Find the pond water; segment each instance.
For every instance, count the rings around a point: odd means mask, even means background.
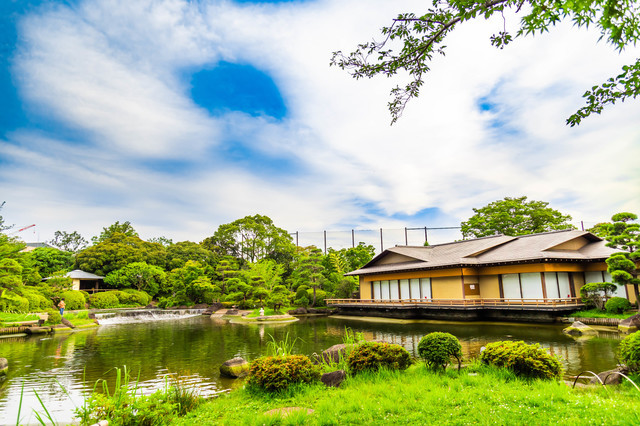
[[[163,387],[167,373],[179,373],[188,383],[198,383],[202,394],[211,395],[229,390],[242,383],[219,377],[220,363],[237,356],[252,360],[264,354],[272,336],[278,341],[283,340],[288,333],[291,338],[297,337],[295,352],[310,355],[342,342],[346,327],[363,334],[367,340],[382,340],[402,345],[416,356],[419,339],[430,331],[447,331],[460,338],[466,358],[477,356],[481,347],[492,341],[505,340],[523,340],[529,343],[537,342],[562,358],[568,375],[574,375],[586,370],[599,371],[613,368],[617,365],[616,350],[621,336],[613,329],[600,329],[598,337],[577,341],[562,334],[562,325],[491,323],[465,323],[369,319],[342,317],[312,317],[288,324],[238,324],[202,315],[168,321],[154,321],[106,324],[93,329],[49,336],[15,337],[0,339],[0,356],[9,360],[9,374],[0,383],[0,424],[16,424],[19,409],[21,424],[37,424],[34,412],[44,413],[36,393],[57,422],[64,423],[73,421],[73,408],[82,405],[83,393],[91,389],[97,380],[106,379],[112,386],[115,380],[114,367],[127,367],[139,380],[144,393]]]

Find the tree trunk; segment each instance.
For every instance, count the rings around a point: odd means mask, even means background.
[[[640,315],[640,300],[638,284],[634,284],[633,286],[634,288],[634,292],[636,300],[636,303],[638,307],[638,312]]]
[[[311,306],[314,307],[315,307],[316,299],[316,287],[314,284],[313,289],[313,301]]]

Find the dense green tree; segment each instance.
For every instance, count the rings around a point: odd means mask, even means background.
[[[48,243],[54,246],[63,251],[75,253],[83,249],[87,246],[88,242],[76,231],[69,233],[65,231],[56,231],[54,234],[54,238]]]
[[[260,307],[264,306],[264,301],[269,297],[270,293],[266,288],[262,287],[255,287],[253,291],[253,297]]]
[[[607,259],[608,271],[611,275],[614,282],[620,285],[633,285],[635,297],[638,302],[638,308],[640,313],[640,294],[639,290],[640,280],[638,277],[638,267],[637,263],[640,262],[640,253],[637,249],[640,244],[640,224],[637,222],[638,216],[632,213],[624,212],[613,215],[612,222],[603,227],[606,233],[607,246],[624,250],[624,252],[614,253]]]
[[[31,252],[24,252],[23,250],[26,246],[23,242],[15,238],[10,237],[4,234],[0,233],[0,259],[8,258],[17,261],[22,268],[21,272],[22,278],[22,283],[28,285],[35,285],[41,281],[41,276],[31,255]]]
[[[1,291],[7,290],[12,291],[23,285],[22,280],[22,267],[15,259],[5,258],[0,260],[0,285]]]
[[[137,237],[139,236],[137,232],[133,227],[129,221],[122,222],[116,221],[115,223],[107,227],[104,227],[100,235],[96,237],[92,237],[92,241],[95,245],[112,237],[116,234],[123,234],[129,237]]]
[[[121,268],[130,263],[137,262],[145,262],[148,264],[164,268],[166,256],[166,250],[161,244],[145,242],[136,236],[130,236],[116,232],[106,239],[99,243],[87,248],[76,255],[76,267],[82,270],[105,276],[111,272]]]
[[[261,280],[261,283],[257,283],[253,286],[263,286],[270,291],[277,285],[282,284],[282,274],[284,273],[285,269],[284,265],[278,263],[271,259],[263,259],[257,262],[248,264],[246,269],[241,272],[247,281],[252,281]]]
[[[298,253],[297,264],[292,277],[294,281],[294,288],[297,288],[301,285],[306,285],[313,289],[313,297],[311,306],[315,306],[317,299],[317,289],[321,288],[325,279],[323,275],[324,268],[323,263],[323,255],[321,250],[313,246],[303,248],[299,248]]]
[[[445,54],[446,37],[463,23],[482,17],[488,19],[498,14],[502,19],[496,32],[490,38],[491,44],[501,49],[515,38],[547,31],[559,21],[571,21],[576,27],[595,27],[600,31],[601,37],[610,43],[619,51],[635,45],[640,35],[640,25],[637,2],[631,0],[614,2],[607,0],[577,1],[563,0],[556,1],[510,0],[443,0],[430,2],[432,7],[421,13],[406,13],[398,15],[391,25],[382,29],[383,42],[373,41],[359,44],[354,52],[346,55],[339,51],[333,54],[331,64],[347,70],[357,79],[382,75],[388,77],[403,75],[410,80],[402,87],[398,86],[391,91],[392,100],[388,103],[393,123],[400,117],[408,101],[418,96],[425,77],[430,70],[432,58]],[[640,95],[640,58],[632,64],[623,67],[622,72],[599,86],[594,86],[583,95],[588,104],[567,119],[567,123],[573,126],[592,113],[600,113],[606,104],[611,104]],[[520,27],[513,36],[506,31],[505,10],[521,16]]]
[[[464,239],[475,238],[499,234],[514,236],[574,228],[569,222],[571,217],[549,207],[547,202],[537,201],[528,201],[526,196],[515,198],[507,197],[503,200],[495,201],[482,208],[472,208],[475,214],[466,221],[461,223],[461,231]]]
[[[367,245],[363,242],[359,242],[357,246],[351,248],[345,249],[345,257],[348,263],[348,269],[344,272],[350,272],[360,268],[370,261],[375,255],[375,248],[371,245]]]
[[[216,262],[216,256],[209,250],[205,249],[202,245],[188,241],[184,241],[166,246],[166,268],[168,271],[184,266],[186,262],[190,260],[199,262],[205,265],[215,266]]]
[[[165,287],[166,279],[166,273],[162,268],[142,262],[132,262],[117,270],[110,272],[104,279],[105,283],[115,288],[134,288],[140,291],[144,291],[153,297],[160,291],[160,289]]]
[[[219,287],[212,283],[207,273],[207,267],[198,262],[192,261],[188,261],[183,267],[172,270],[167,277],[167,281],[168,285],[165,291],[168,293],[176,304],[205,303],[209,303],[215,298],[220,297],[220,291]]]
[[[274,311],[278,312],[282,306],[288,305],[288,299],[290,292],[285,286],[281,285],[277,285],[270,294],[267,303]]]
[[[43,277],[49,277],[54,273],[59,271],[66,272],[70,271],[74,264],[74,260],[73,253],[49,247],[39,247],[31,252],[31,256],[39,273]]]
[[[227,301],[238,302],[244,302],[242,307],[246,307],[246,302],[250,299],[252,293],[253,287],[245,282],[239,278],[232,278],[227,281],[227,287],[228,295],[226,298]]]
[[[160,244],[167,248],[173,245],[174,244],[172,240],[172,239],[162,236],[158,237],[153,237],[148,239],[148,242],[151,242]]]
[[[222,260],[216,265],[215,270],[216,277],[219,282],[220,291],[223,295],[227,293],[226,287],[228,279],[235,278],[239,273],[236,263],[231,260],[227,258]]]
[[[202,242],[203,246],[217,254],[231,256],[250,262],[256,262],[265,258],[273,259],[279,262],[285,262],[290,260],[294,250],[292,239],[288,232],[275,226],[269,217],[256,214],[239,219],[231,223],[220,225],[212,237],[207,238]]]

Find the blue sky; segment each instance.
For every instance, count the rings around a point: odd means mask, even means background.
[[[88,238],[115,220],[130,220],[144,237],[160,236],[201,241],[220,225],[252,213],[267,214],[284,229],[303,231],[455,226],[472,214],[472,209],[507,196],[528,195],[588,223],[604,220],[619,210],[639,211],[640,177],[637,167],[640,107],[632,102],[618,106],[574,129],[564,126],[564,119],[582,105],[581,92],[612,74],[638,54],[637,49],[619,54],[597,40],[598,34],[560,25],[548,35],[518,40],[502,51],[492,48],[488,40],[498,22],[479,22],[466,25],[450,38],[447,57],[437,59],[420,99],[411,103],[399,123],[390,127],[386,104],[393,80],[356,81],[328,64],[333,50],[350,50],[358,43],[372,38],[396,13],[423,8],[422,1],[342,0],[286,1],[174,0],[8,0],[0,4],[0,200],[6,201],[2,215],[17,226],[37,223],[36,232],[22,237],[27,240],[50,240],[55,230],[78,231]],[[458,236],[444,232],[434,237],[442,242]],[[517,17],[507,16],[509,24],[517,23]]]

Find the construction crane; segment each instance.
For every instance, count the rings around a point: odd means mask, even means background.
[[[7,234],[7,235],[11,235],[16,234],[20,232],[24,231],[28,229],[36,226],[37,225],[33,224],[21,228],[17,230]]]

